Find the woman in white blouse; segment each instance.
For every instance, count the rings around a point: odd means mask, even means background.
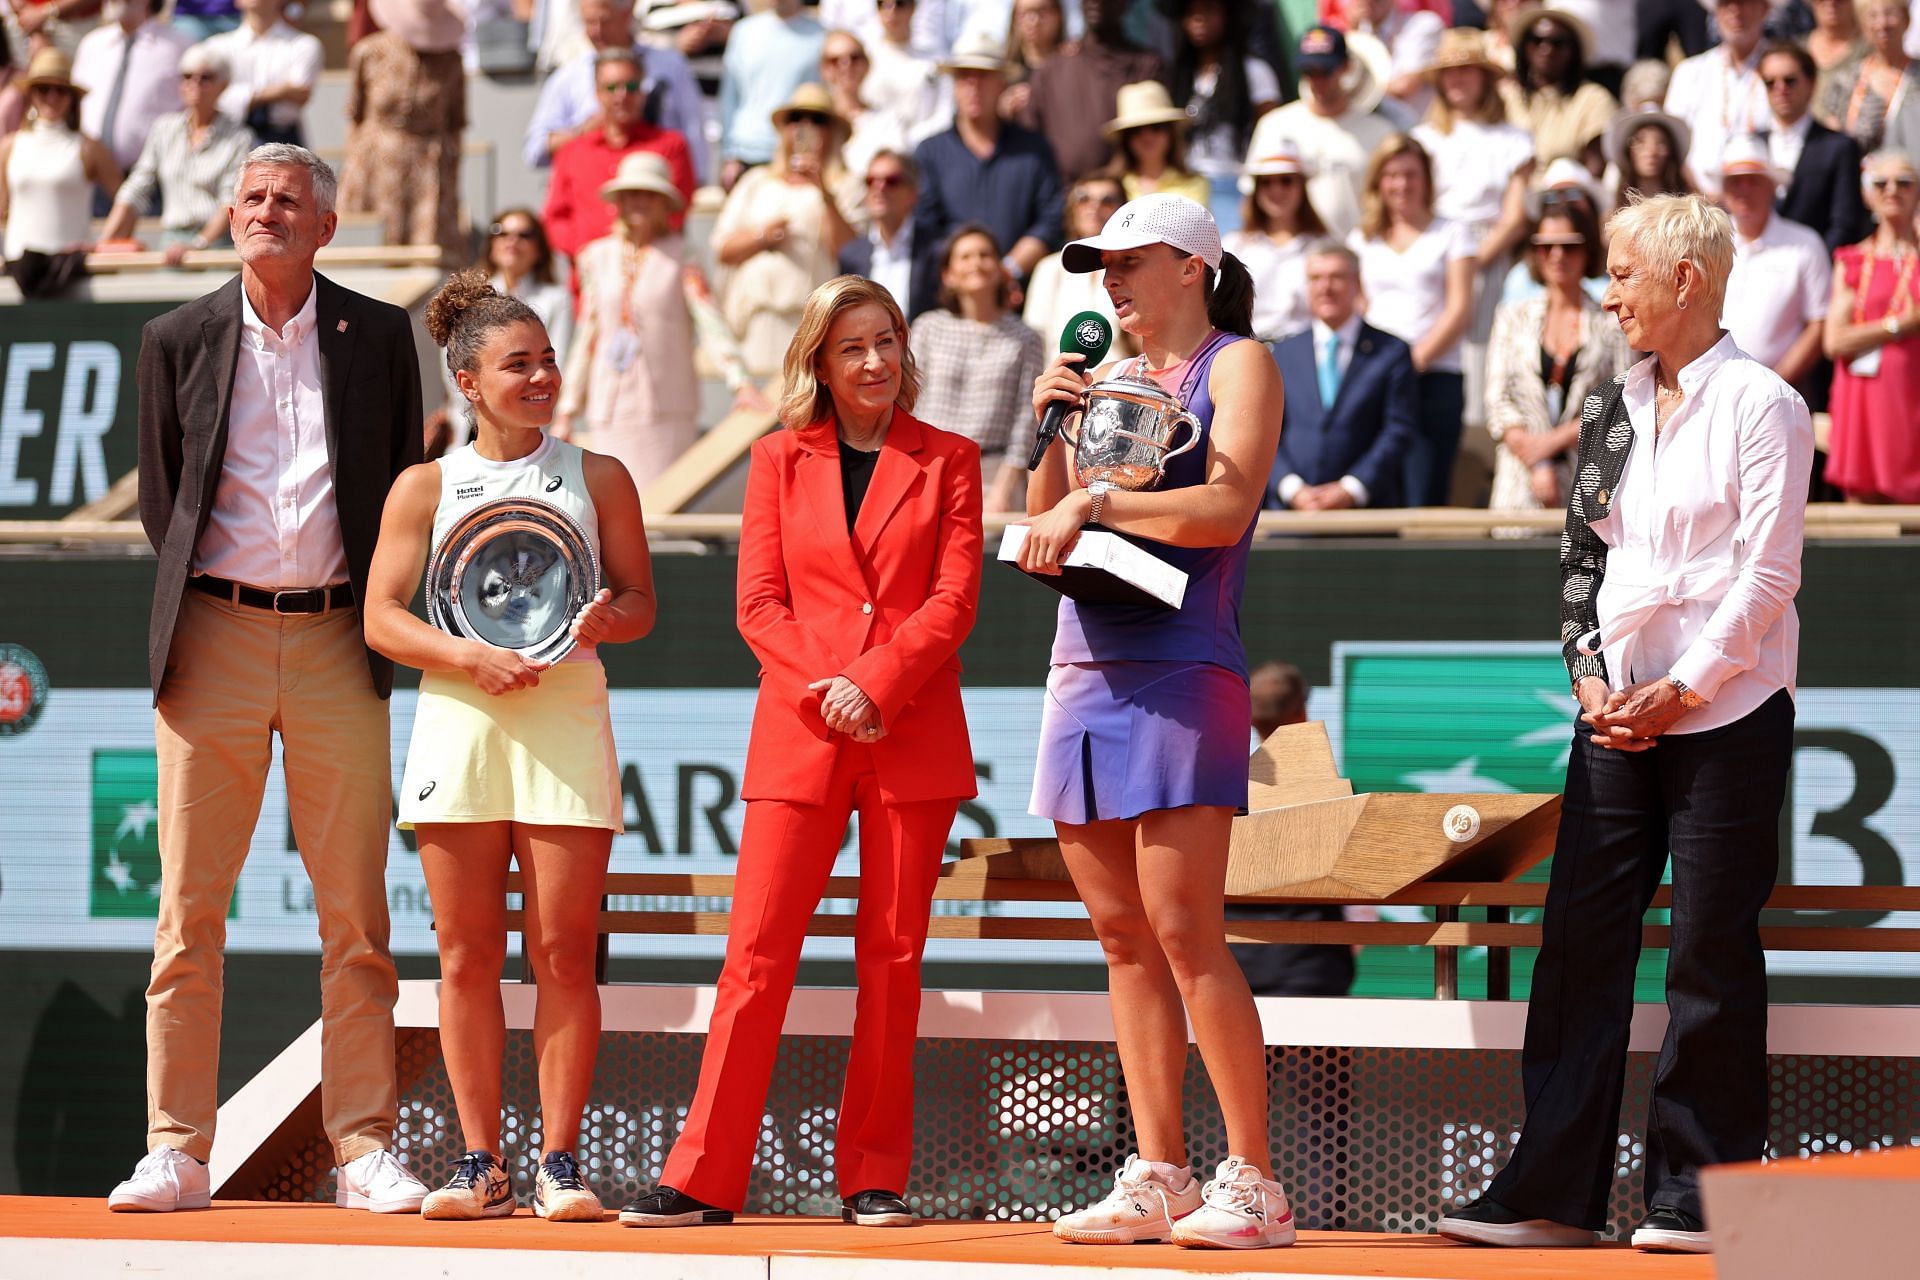
[[[1475,302],[1462,346],[1466,422],[1478,425],[1485,400],[1487,348],[1501,284],[1511,263],[1512,250],[1525,238],[1528,223],[1526,195],[1536,162],[1532,133],[1507,122],[1506,107],[1498,92],[1499,67],[1492,60],[1482,31],[1461,28],[1446,31],[1425,76],[1436,92],[1425,122],[1411,132],[1432,157],[1436,183],[1434,208],[1441,217],[1464,226],[1474,242]]]
[[[1445,1213],[1437,1229],[1448,1238],[1508,1246],[1588,1245],[1609,1217],[1643,908],[1670,860],[1673,910],[1666,973],[1670,1025],[1654,1069],[1643,1187],[1646,1214],[1631,1241],[1637,1248],[1707,1253],[1714,1246],[1700,1195],[1702,1166],[1761,1158],[1768,1141],[1767,975],[1758,922],[1779,870],[1779,831],[1792,755],[1802,549],[1813,435],[1806,403],[1778,374],[1739,350],[1719,324],[1735,245],[1730,217],[1694,195],[1656,196],[1622,210],[1610,222],[1608,309],[1618,320],[1628,345],[1649,355],[1588,399],[1560,560],[1563,652],[1578,705],[1522,1060],[1529,1106],[1515,1154],[1477,1202]]]
[[[4,221],[4,257],[12,263],[28,252],[55,254],[83,248],[89,238],[92,194],[96,185],[110,197],[117,191],[123,176],[105,144],[80,132],[79,102],[85,91],[71,80],[71,59],[57,49],[47,48],[34,55],[24,82],[28,99],[27,121],[20,130],[0,141],[0,221]]]
[[[1253,320],[1254,336],[1265,342],[1275,342],[1309,326],[1311,318],[1307,303],[1306,259],[1310,245],[1329,233],[1307,192],[1305,164],[1298,148],[1290,139],[1277,138],[1244,167],[1241,182],[1244,191],[1241,216],[1242,229],[1224,236],[1224,247],[1245,263],[1255,283]]]
[[[1409,343],[1418,380],[1421,426],[1403,467],[1405,500],[1411,507],[1446,504],[1460,440],[1464,411],[1461,341],[1471,316],[1476,245],[1469,229],[1435,213],[1432,161],[1425,149],[1409,135],[1390,136],[1374,154],[1366,178],[1362,223],[1348,241],[1360,259],[1367,322]]]
[[[1056,350],[1066,323],[1082,311],[1094,311],[1105,318],[1115,336],[1117,351],[1124,350],[1129,337],[1121,331],[1111,301],[1104,287],[1104,272],[1076,273],[1064,271],[1059,252],[1039,260],[1025,290],[1022,319],[1039,336],[1045,350]],[[1097,235],[1108,217],[1126,201],[1120,179],[1102,174],[1082,177],[1069,188],[1066,209],[1066,238],[1069,242]]]

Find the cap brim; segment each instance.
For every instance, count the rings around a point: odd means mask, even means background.
[[[1005,74],[1007,67],[1006,61],[960,56],[937,63],[937,69],[940,73],[949,74],[961,71],[995,72]]]
[[[1135,249],[1163,243],[1157,236],[1135,233],[1104,233],[1069,243],[1062,249],[1061,260],[1062,268],[1071,273],[1085,274],[1100,270],[1102,266],[1101,252]]]
[[[668,202],[676,212],[683,211],[685,207],[684,197],[676,190],[664,190],[660,188],[635,184],[622,185],[617,183],[608,183],[600,189],[601,198],[610,202],[615,196],[624,192],[646,192],[660,196]]]

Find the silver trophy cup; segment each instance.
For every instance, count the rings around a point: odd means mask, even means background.
[[[1167,462],[1197,446],[1200,438],[1200,423],[1177,399],[1142,374],[1122,373],[1091,386],[1087,392],[1077,433],[1063,424],[1062,433],[1075,448],[1075,467],[1082,486],[1104,479],[1115,488],[1130,491],[1152,489],[1163,479]],[[1187,433],[1183,443],[1172,443],[1183,426]]]
[[[483,503],[456,519],[431,553],[426,578],[428,622],[451,635],[473,639],[541,661],[556,662],[575,647],[570,622],[600,589],[600,568],[590,540],[576,520],[552,505],[536,499],[509,497]]]

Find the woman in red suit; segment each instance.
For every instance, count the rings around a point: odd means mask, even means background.
[[[860,892],[856,929],[857,1015],[837,1128],[835,1164],[846,1221],[862,1225],[910,1225],[914,1216],[903,1199],[911,1156],[913,1054],[920,1000],[920,961],[945,841],[960,800],[976,794],[973,759],[961,700],[957,651],[975,621],[982,552],[980,461],[976,444],[912,417],[918,381],[901,312],[884,286],[843,275],[814,290],[785,358],[780,431],[752,449],[739,552],[737,625],[763,666],[743,786],[746,808],[727,949],[695,1098],[657,1187],[620,1214],[629,1227],[728,1223],[743,1203],[766,1095],[807,923],[820,901],[851,812],[859,811]]]

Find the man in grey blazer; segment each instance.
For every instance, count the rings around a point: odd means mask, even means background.
[[[396,996],[384,875],[391,820],[390,662],[365,648],[359,606],[387,492],[395,477],[421,456],[422,393],[409,316],[401,309],[345,290],[314,272],[315,253],[334,233],[334,173],[306,149],[277,143],[249,153],[228,214],[242,267],[238,279],[147,324],[138,366],[140,516],[159,559],[148,643],[159,773],[161,891],[147,1014],[148,1154],[108,1200],[115,1211],[159,1211],[207,1206],[215,1114],[225,917],[258,818],[275,732],[281,736],[291,827],[312,882],[322,946],[322,1115],[339,1167],[337,1204],[386,1212],[414,1212],[426,1190],[390,1152],[396,1106],[392,1009]]]

